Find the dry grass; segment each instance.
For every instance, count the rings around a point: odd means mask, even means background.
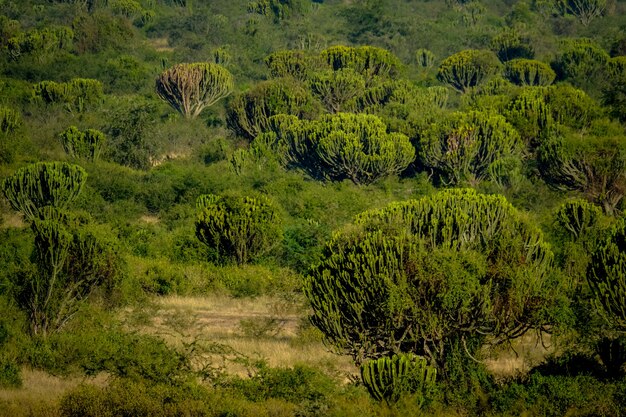
[[[550,335],[543,335],[543,341],[535,334],[531,332],[513,341],[511,345],[511,349],[505,349],[491,354],[491,357],[484,361],[487,368],[496,378],[506,378],[526,373],[535,366],[541,363],[549,354],[554,352],[554,346],[551,344]]]
[[[0,389],[0,417],[17,417],[33,415],[42,416],[58,416],[58,401],[63,394],[81,384],[86,383],[101,386],[107,385],[108,376],[103,374],[94,378],[80,377],[62,378],[53,376],[41,371],[25,369],[22,372],[22,377],[23,383],[21,388],[17,389]]]
[[[272,367],[290,367],[299,363],[319,368],[336,375],[355,375],[356,369],[349,358],[330,353],[319,337],[304,325],[306,313],[300,301],[268,296],[240,299],[221,296],[203,297],[191,297],[169,296],[156,299],[156,311],[151,319],[141,327],[141,331],[161,335],[167,342],[180,346],[191,343],[195,340],[201,340],[231,348],[231,353],[208,355],[206,359],[224,366],[227,372],[241,375],[247,373],[247,369],[239,363],[235,363],[229,359],[246,357],[253,361],[263,359]]]
[[[23,216],[19,214],[12,212],[7,213],[2,213],[3,218],[3,222],[0,223],[0,228],[22,228],[26,226],[23,220]]]
[[[175,49],[169,46],[169,42],[167,38],[153,38],[155,39],[150,39],[148,40],[148,44],[153,47],[156,51],[163,52],[171,52]]]

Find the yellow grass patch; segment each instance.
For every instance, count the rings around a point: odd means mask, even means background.
[[[22,374],[23,387],[15,389],[0,389],[0,417],[17,417],[35,415],[44,417],[58,416],[58,401],[68,391],[84,383],[103,386],[107,384],[108,377],[105,373],[93,378],[89,377],[72,377],[64,378],[53,376],[42,371],[23,369]]]

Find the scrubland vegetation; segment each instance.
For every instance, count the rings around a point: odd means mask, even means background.
[[[81,416],[624,416],[626,405],[626,4],[621,0],[257,0],[0,0],[0,395],[0,416]]]

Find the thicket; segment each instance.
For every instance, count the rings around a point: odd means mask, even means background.
[[[112,375],[105,387],[82,386],[66,393],[51,413],[62,415],[450,415],[620,415],[624,414],[626,351],[624,257],[626,67],[625,4],[617,0],[482,1],[127,0],[3,0],[0,7],[0,387],[20,387],[23,370],[32,367],[56,375]],[[329,348],[352,357],[357,365],[348,379],[302,365],[274,368],[205,341],[179,345],[125,320],[129,310],[155,313],[149,302],[164,295],[203,296],[209,294],[235,298],[264,296],[306,301],[316,343],[323,337]],[[509,379],[498,378],[483,365],[490,352],[510,352],[520,338],[534,335],[554,342],[554,354],[532,369]],[[227,375],[220,366],[199,368],[201,352],[235,356],[250,377]],[[271,332],[251,321],[247,333],[264,336]],[[17,416],[19,406],[0,399],[0,407]]]

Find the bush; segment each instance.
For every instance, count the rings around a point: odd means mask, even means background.
[[[282,232],[279,215],[271,202],[265,197],[244,197],[204,195],[198,198],[197,207],[199,212],[196,222],[196,235],[198,239],[216,253],[218,261],[224,262],[229,260],[241,264],[254,260],[263,255],[273,248],[281,238]]]

